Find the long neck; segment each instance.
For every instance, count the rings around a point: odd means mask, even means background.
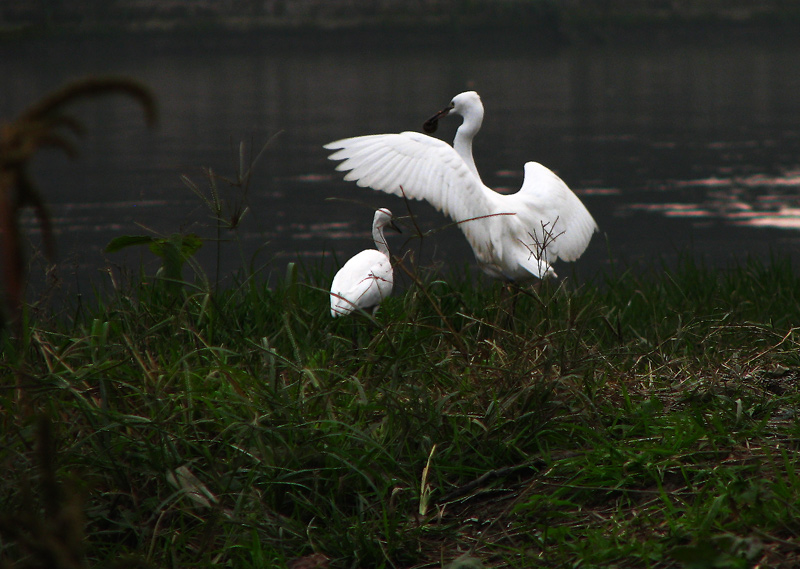
[[[456,151],[461,157],[472,172],[480,179],[473,157],[472,150],[472,140],[480,129],[482,122],[482,116],[466,115],[461,125],[458,129],[455,136],[453,146]]]
[[[373,239],[376,247],[378,251],[379,251],[388,257],[390,256],[387,244],[386,243],[384,233],[384,225],[375,224],[373,227]]]

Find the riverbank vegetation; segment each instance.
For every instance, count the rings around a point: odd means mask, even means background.
[[[512,293],[465,271],[441,279],[401,262],[406,291],[385,301],[376,317],[330,318],[327,293],[329,274],[290,264],[271,289],[251,274],[218,291],[200,276],[176,288],[171,280],[144,275],[57,318],[42,310],[27,309],[20,337],[5,336],[2,359],[2,490],[0,496],[0,557],[5,567],[463,567],[791,567],[799,560],[800,365],[796,324],[800,319],[800,282],[789,263],[778,259],[717,270],[686,260],[678,269],[610,273],[591,283],[553,282]]]
[[[571,278],[513,290],[465,270],[442,275],[417,266],[410,257],[394,260],[400,285],[376,315],[331,319],[328,295],[331,272],[315,267],[245,268],[232,280],[206,274],[194,260],[200,246],[216,247],[218,261],[233,245],[218,238],[233,231],[247,211],[242,202],[222,203],[218,183],[245,194],[252,170],[242,158],[237,175],[227,179],[206,170],[208,187],[184,178],[213,215],[217,231],[211,235],[119,236],[107,248],[146,247],[161,265],[124,278],[112,272],[94,299],[68,298],[55,309],[46,302],[7,295],[6,324],[0,331],[0,568],[181,567],[400,568],[555,567],[795,567],[800,559],[800,479],[798,475],[800,386],[800,279],[787,259],[755,259],[724,269],[706,267],[688,257],[679,266],[632,270],[615,267],[585,283]],[[126,80],[80,82],[44,99],[5,127],[2,149],[5,254],[15,261],[4,268],[20,282],[26,279],[20,251],[19,208],[37,203],[25,166],[41,146],[72,149],[68,135],[83,129],[62,107],[76,99],[118,93],[135,98],[152,120],[156,110],[147,92]]]

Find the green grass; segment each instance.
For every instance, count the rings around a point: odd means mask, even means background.
[[[517,293],[514,314],[510,294],[466,271],[443,279],[423,274],[384,304],[376,317],[330,318],[327,297],[328,273],[290,266],[271,289],[252,277],[213,293],[201,280],[178,291],[145,277],[65,319],[30,310],[22,337],[3,339],[0,427],[0,567],[281,567],[296,558],[336,568],[416,567],[792,567],[800,561],[800,477],[796,468],[800,446],[800,334],[800,281],[787,261],[769,260],[718,271],[686,261],[679,268],[611,274],[590,283],[552,282]]]

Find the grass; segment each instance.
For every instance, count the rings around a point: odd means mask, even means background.
[[[607,275],[591,283],[553,282],[520,293],[512,316],[510,297],[467,271],[442,279],[426,274],[383,304],[376,318],[329,318],[327,291],[330,275],[315,268],[290,265],[272,289],[250,276],[220,290],[199,279],[178,291],[144,276],[64,318],[29,310],[20,338],[5,337],[0,370],[0,441],[0,567],[418,567],[794,567],[800,559],[799,390],[800,282],[788,262],[772,259],[718,271],[686,260],[679,268]],[[352,347],[351,328],[356,327],[360,347]]]

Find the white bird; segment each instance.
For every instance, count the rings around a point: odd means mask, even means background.
[[[393,285],[393,271],[383,230],[387,225],[400,232],[392,219],[392,214],[388,209],[382,208],[375,211],[372,233],[376,249],[367,249],[350,258],[336,274],[332,282],[330,295],[331,315],[336,317],[348,314],[358,309],[377,311],[379,304],[392,293]]]
[[[557,260],[574,261],[585,251],[597,226],[594,220],[580,200],[555,173],[537,162],[525,163],[522,187],[516,194],[504,195],[493,191],[482,182],[472,157],[472,141],[482,125],[484,109],[479,95],[474,90],[456,95],[448,106],[425,122],[424,129],[430,133],[435,132],[439,119],[449,114],[460,114],[464,119],[456,133],[453,146],[433,137],[415,132],[370,135],[344,139],[329,143],[324,148],[337,151],[328,156],[332,160],[342,160],[336,170],[347,172],[344,180],[399,196],[426,201],[458,223],[472,248],[481,269],[490,276],[507,281],[519,281],[556,275],[550,265]]]

